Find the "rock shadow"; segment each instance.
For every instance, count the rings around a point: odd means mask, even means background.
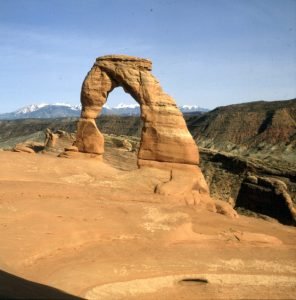
[[[22,278],[11,274],[7,272],[0,270],[0,299],[31,299],[29,300],[38,299],[55,299],[76,300],[83,299],[83,298],[69,294],[65,292],[52,287],[31,281]]]

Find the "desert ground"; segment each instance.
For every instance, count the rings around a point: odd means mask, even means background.
[[[54,299],[161,299],[296,299],[296,228],[271,221],[242,216],[234,218],[204,210],[171,197],[154,194],[153,189],[157,183],[168,180],[170,175],[168,171],[149,168],[136,169],[136,154],[122,149],[106,149],[104,161],[80,158],[74,159],[60,158],[54,153],[33,154],[0,151],[0,217],[1,223],[0,268],[0,294],[1,298]]]
[[[296,9],[296,1],[240,0],[143,1],[29,0],[0,1],[0,76],[1,80],[0,133],[0,300],[18,299],[35,300],[75,299],[104,300],[246,300],[296,300]]]

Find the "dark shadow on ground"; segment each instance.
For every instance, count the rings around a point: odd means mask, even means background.
[[[62,299],[73,300],[84,299],[79,297],[68,294],[60,290],[41,284],[27,280],[22,278],[0,270],[0,299],[28,299],[32,300],[37,299]]]

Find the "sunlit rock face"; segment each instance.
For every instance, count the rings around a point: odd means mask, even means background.
[[[144,125],[142,130],[141,143],[138,156],[138,165],[145,165],[145,161],[150,161],[176,163],[197,165],[199,161],[198,149],[191,135],[188,130],[182,115],[175,103],[174,99],[164,92],[156,78],[151,74],[152,64],[150,60],[135,57],[119,55],[110,55],[97,58],[95,63],[83,82],[81,94],[82,111],[80,120],[78,125],[77,144],[79,151],[89,153],[102,154],[104,141],[101,137],[98,129],[92,120],[100,114],[103,106],[106,102],[108,95],[114,88],[120,86],[136,100],[139,104],[141,109],[141,116]]]
[[[155,186],[153,192],[162,195],[179,199],[187,204],[203,206],[211,211],[216,211],[215,203],[209,195],[209,189],[199,166],[199,154],[197,146],[188,130],[184,119],[173,98],[163,91],[158,80],[151,74],[152,62],[146,59],[122,55],[109,55],[98,58],[84,80],[81,92],[82,113],[77,128],[77,135],[75,145],[80,153],[101,157],[104,152],[104,138],[98,129],[94,120],[101,112],[110,92],[115,88],[119,86],[132,96],[140,106],[143,125],[140,146],[137,159],[139,168],[155,168],[168,170],[170,174],[168,180]]]

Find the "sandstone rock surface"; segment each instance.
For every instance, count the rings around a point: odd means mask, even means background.
[[[151,74],[152,64],[150,60],[130,56],[120,55],[109,55],[107,56],[99,57],[83,82],[81,94],[82,111],[81,118],[78,124],[77,141],[76,145],[81,152],[102,154],[104,141],[100,138],[100,134],[93,120],[100,114],[102,107],[107,100],[108,94],[115,88],[120,86],[138,102],[141,108],[141,117],[143,121],[143,128],[141,136],[141,143],[138,156],[140,165],[141,160],[147,160],[161,162],[167,162],[198,165],[199,161],[199,156],[197,147],[175,102],[169,95],[164,92],[156,78]],[[89,138],[91,135],[99,138]]]
[[[113,167],[106,163],[88,159],[59,159],[47,151],[42,155],[32,155],[5,151],[0,153],[0,197],[1,241],[5,241],[0,248],[0,270],[27,279],[24,283],[12,279],[3,280],[9,276],[0,271],[0,293],[3,299],[40,299],[42,294],[44,299],[128,299],[181,299],[185,300],[200,299],[295,299],[296,265],[295,256],[296,228],[243,216],[238,219],[227,218],[219,214],[184,206],[170,201],[173,195],[151,194],[151,188],[157,184],[170,181],[169,172],[162,169],[142,168],[127,172]],[[64,291],[74,296],[70,297],[49,293],[50,287],[56,291]],[[36,287],[36,283],[47,285],[47,292],[43,294]],[[173,180],[177,180],[180,173],[172,171]],[[126,155],[132,152],[118,150],[119,154]]]
[[[282,181],[278,179],[258,176],[252,176],[246,177],[242,184],[237,198],[236,207],[241,207],[273,217],[283,223],[291,225],[296,225],[296,210],[292,198],[287,189],[287,185]]]
[[[63,130],[58,130],[52,131],[52,130],[48,128],[45,131],[44,151],[55,152],[60,152],[67,148],[67,151],[75,151],[75,147],[71,148],[75,140],[75,135],[71,133],[69,133]],[[76,149],[78,151],[77,146]]]
[[[56,146],[56,142],[57,142],[59,136],[53,132],[48,128],[47,128],[45,132],[45,139],[44,144],[46,148],[54,148]]]
[[[180,198],[188,204],[205,206],[208,210],[216,211],[215,205],[209,194],[208,187],[199,166],[199,153],[196,144],[187,128],[185,121],[173,98],[163,91],[157,79],[151,74],[152,62],[146,59],[122,55],[110,55],[97,58],[95,63],[83,82],[81,93],[82,112],[77,128],[77,135],[75,145],[81,153],[100,155],[104,154],[104,138],[96,126],[95,119],[100,113],[107,100],[109,94],[115,88],[120,86],[138,102],[140,106],[143,125],[140,145],[138,153],[138,164],[140,168],[148,167],[166,169],[171,171],[171,177],[169,181],[156,185],[153,192],[163,195],[172,195],[175,200]],[[126,143],[122,146],[131,152],[133,146]],[[62,155],[70,157],[67,152]],[[74,154],[68,151],[72,156]]]
[[[35,151],[27,146],[28,145],[22,144],[17,144],[13,150],[15,152],[20,152],[31,153],[29,154],[35,153]]]

